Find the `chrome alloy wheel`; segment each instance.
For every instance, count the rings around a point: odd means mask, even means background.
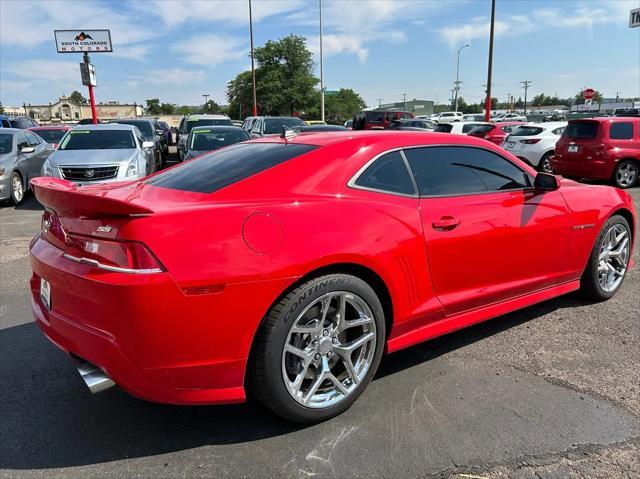
[[[636,166],[630,162],[626,162],[625,164],[618,168],[616,172],[618,184],[624,187],[631,187],[636,181],[638,173],[638,170]]]
[[[598,280],[601,287],[604,291],[609,293],[617,289],[625,276],[630,250],[630,239],[628,230],[621,224],[615,224],[609,229],[604,237],[602,245],[599,252],[598,275]]]
[[[351,394],[365,377],[373,362],[376,348],[376,326],[373,314],[367,303],[356,294],[344,291],[338,291],[324,294],[308,306],[293,322],[286,339],[282,356],[282,375],[288,392],[298,403],[310,408],[326,408],[341,402]]]
[[[13,193],[13,197],[16,202],[20,202],[23,198],[24,194],[23,184],[21,178],[17,175],[12,176],[12,183],[11,185]]]

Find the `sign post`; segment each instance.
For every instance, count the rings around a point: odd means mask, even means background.
[[[80,63],[80,67],[82,82],[88,88],[91,107],[93,124],[97,124],[98,121],[95,100],[93,88],[97,86],[95,68],[90,62],[89,52],[112,52],[112,44],[109,30],[54,30],[54,34],[58,53],[83,53],[83,63]]]
[[[596,92],[594,89],[590,88],[585,88],[583,91],[583,97],[585,100],[585,106],[587,105],[591,105],[594,97],[595,97]]]

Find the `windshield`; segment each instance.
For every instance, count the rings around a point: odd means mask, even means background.
[[[60,150],[80,150],[103,149],[135,149],[135,143],[133,135],[130,130],[71,130],[59,147]]]
[[[190,133],[193,128],[197,126],[233,126],[231,120],[227,119],[218,119],[204,118],[206,119],[188,120],[186,122],[186,132]]]
[[[290,118],[279,118],[265,119],[264,134],[277,134],[282,132],[282,126],[284,125],[288,127],[299,126],[305,126],[305,123],[299,118],[292,117]]]
[[[6,154],[11,152],[12,150],[12,141],[13,135],[4,133],[0,133],[0,154]]]
[[[48,129],[46,130],[37,130],[33,132],[35,133],[48,143],[55,144],[59,143],[62,138],[66,132],[66,130],[60,129]]]
[[[540,127],[526,126],[519,126],[509,134],[512,136],[532,136],[540,134],[544,129]]]
[[[225,130],[221,131],[211,130],[201,130],[193,129],[190,147],[191,150],[207,151],[213,150],[249,139],[248,135],[242,130]]]
[[[563,136],[567,137],[571,139],[592,139],[596,137],[598,130],[598,123],[594,122],[572,122],[567,125]]]
[[[145,121],[136,121],[118,120],[117,123],[135,126],[141,131],[145,139],[150,139],[152,140],[154,136],[154,132],[152,127],[151,122]]]

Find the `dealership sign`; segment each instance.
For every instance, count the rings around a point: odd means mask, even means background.
[[[112,46],[110,32],[109,30],[79,30],[54,30],[57,51],[60,53],[81,53],[108,52],[112,52]]]

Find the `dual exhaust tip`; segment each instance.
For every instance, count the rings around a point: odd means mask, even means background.
[[[95,394],[111,388],[117,384],[110,378],[97,366],[81,359],[75,359],[76,367],[79,373],[92,394]]]

